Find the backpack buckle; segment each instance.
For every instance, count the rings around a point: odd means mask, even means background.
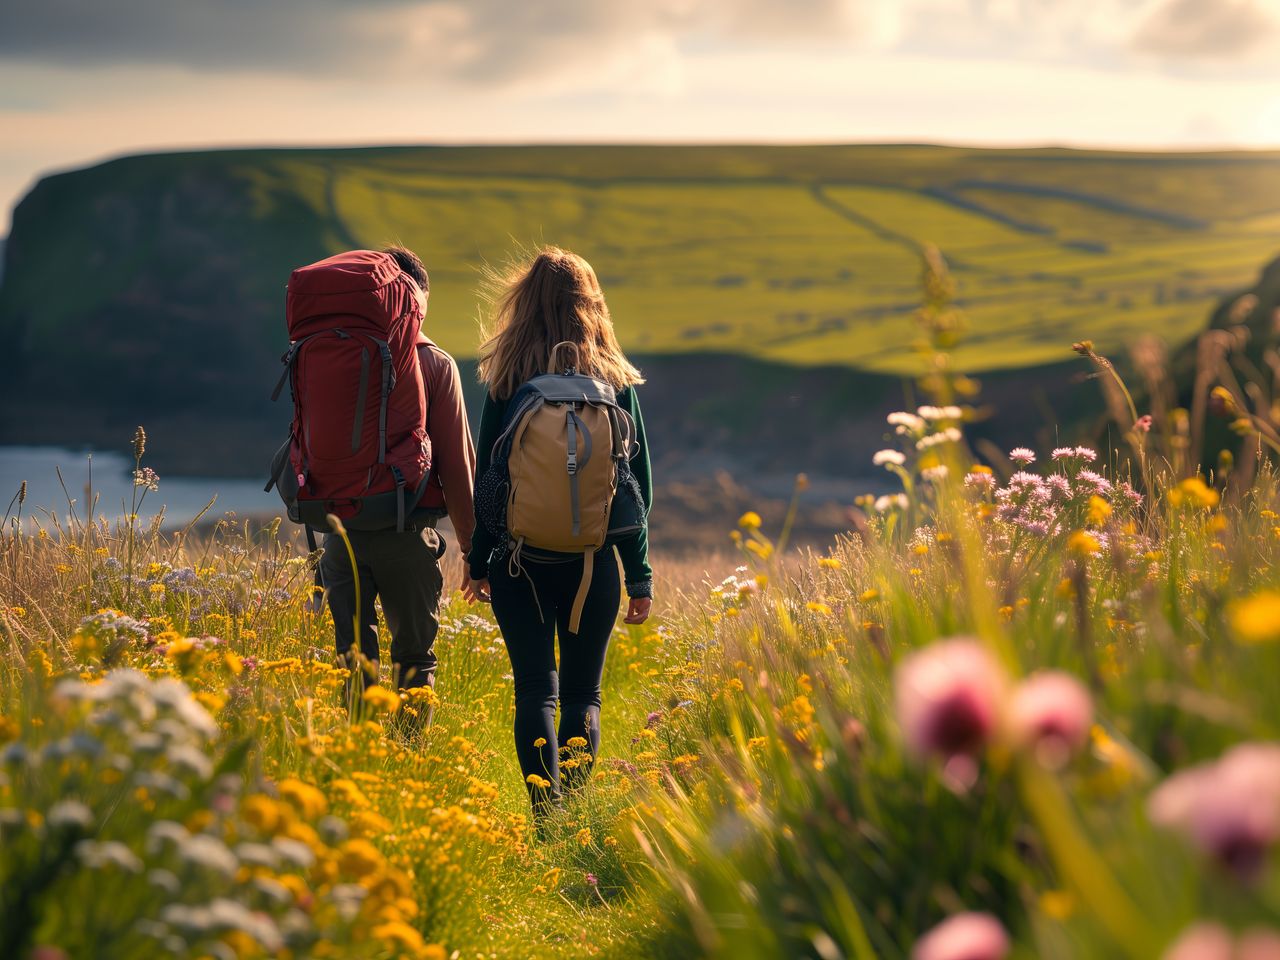
[[[575,454],[569,454],[567,458],[567,471],[570,476],[576,475],[577,471],[577,458]]]

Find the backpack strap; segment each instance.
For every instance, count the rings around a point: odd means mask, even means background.
[[[283,388],[294,368],[300,347],[320,334],[311,334],[291,344],[288,350],[282,355],[281,360],[285,367],[271,395],[271,400],[274,402],[278,400]]]
[[[567,456],[566,467],[569,480],[572,523],[572,535],[579,536],[581,529],[580,491],[579,471],[585,468],[590,459],[592,451],[592,443],[591,436],[584,423],[578,416],[574,407],[570,404],[566,409],[566,438]],[[578,455],[578,441],[577,436],[580,428],[583,440],[583,454],[580,461]]]
[[[382,361],[382,383],[381,400],[379,416],[379,451],[378,464],[385,463],[388,401],[395,384],[395,378],[392,366],[392,355],[389,345],[386,341],[373,338],[369,338],[378,346]]]
[[[582,614],[592,581],[593,576],[594,558],[596,548],[590,547],[584,551],[583,560],[583,574],[571,611],[569,622],[569,632],[575,634],[579,632]]]

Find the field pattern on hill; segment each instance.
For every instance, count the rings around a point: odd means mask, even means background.
[[[1274,160],[1245,156],[1137,156],[1048,151],[975,151],[917,147],[652,149],[584,147],[481,151],[369,151],[266,158],[243,173],[262,178],[262,203],[280,202],[281,184],[292,183],[333,223],[331,246],[372,245],[394,237],[423,252],[435,278],[431,329],[443,343],[465,355],[474,351],[477,266],[501,261],[516,245],[551,242],[581,250],[597,265],[627,347],[649,353],[707,350],[741,352],[799,364],[839,362],[893,374],[914,369],[910,332],[920,244],[936,242],[951,259],[973,330],[959,359],[973,370],[1031,365],[1060,357],[1060,344],[1085,323],[1103,345],[1118,345],[1148,331],[1177,343],[1198,331],[1215,300],[1246,282],[1280,239],[1280,212],[1267,206],[1280,187],[1280,169]]]

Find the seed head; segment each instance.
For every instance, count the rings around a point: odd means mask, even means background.
[[[20,485],[18,493],[18,502],[20,505],[24,503],[27,495],[27,481],[23,480]]]
[[[135,459],[141,459],[145,451],[146,439],[145,430],[140,424],[136,429],[133,439],[133,447]]]

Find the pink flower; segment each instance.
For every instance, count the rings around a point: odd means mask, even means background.
[[[1201,922],[1189,927],[1170,947],[1162,956],[1162,960],[1233,960],[1233,945],[1230,933],[1218,924]]]
[[[895,696],[898,720],[910,752],[919,756],[937,755],[945,759],[960,755],[972,755],[981,751],[996,729],[1006,684],[1004,673],[989,652],[975,639],[959,638],[937,643],[907,657],[897,668],[895,682]]]
[[[1153,419],[1152,415],[1148,414],[1140,417],[1135,421],[1134,428],[1138,433],[1147,433],[1152,429],[1153,423]]]
[[[1148,799],[1148,814],[1154,824],[1184,832],[1192,844],[1246,881],[1257,879],[1265,864],[1268,851],[1280,838],[1280,743],[1246,743],[1234,747],[1217,760],[1170,775]]]
[[[1060,767],[1087,744],[1093,716],[1091,696],[1079,680],[1069,674],[1055,671],[1036,674],[1020,684],[1013,695],[1010,711],[1010,722],[1015,742],[1034,749],[1038,758],[1051,768]]]
[[[969,912],[955,915],[942,922],[918,940],[912,952],[912,960],[1002,960],[1010,950],[1009,938],[999,921],[988,913]]]
[[[1035,455],[1033,451],[1024,447],[1017,447],[1010,451],[1009,455],[1009,459],[1013,462],[1020,465],[1027,465],[1035,462]]]
[[[1278,960],[1280,956],[1280,934],[1268,929],[1258,928],[1247,930],[1233,942],[1232,934],[1218,923],[1200,922],[1188,928],[1163,954],[1162,960]]]

